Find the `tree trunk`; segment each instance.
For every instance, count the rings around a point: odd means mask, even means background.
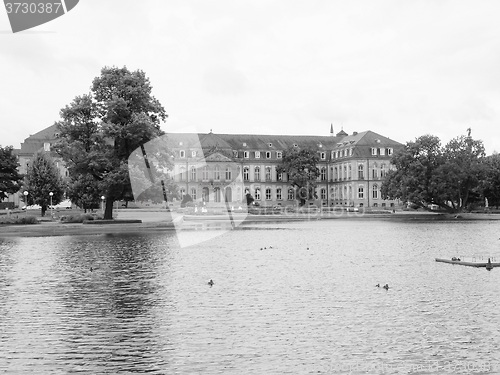
[[[113,200],[108,198],[107,200],[106,198],[106,203],[104,216],[104,220],[112,220],[113,218],[112,214],[114,201]]]
[[[47,209],[47,206],[43,205],[42,204],[41,211],[41,216],[44,217]]]

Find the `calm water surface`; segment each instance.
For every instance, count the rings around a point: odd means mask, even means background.
[[[434,257],[471,256],[500,258],[500,221],[409,223],[377,221],[332,220],[267,226],[228,232],[213,240],[188,248],[180,248],[173,234],[141,234],[0,239],[0,372],[11,374],[106,374],[129,373],[185,374],[259,374],[412,373],[500,373],[500,269],[487,270],[436,263]],[[389,291],[374,286],[389,283]],[[212,288],[206,284],[211,278],[216,283]]]

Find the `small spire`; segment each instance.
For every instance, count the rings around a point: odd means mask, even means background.
[[[330,135],[333,136],[334,133],[333,124],[331,123]]]
[[[210,129],[210,134],[212,134],[212,129]]]

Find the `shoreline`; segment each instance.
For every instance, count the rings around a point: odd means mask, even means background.
[[[37,224],[0,224],[0,237],[41,237],[75,235],[92,235],[151,232],[175,232],[176,228],[172,220],[150,221],[139,223],[137,219],[134,223],[119,219],[115,222],[90,223],[69,223],[41,221]],[[315,215],[311,214],[291,215],[248,215],[236,229],[246,230],[250,229],[248,225],[265,223],[274,224],[286,222],[314,221],[319,220],[376,220],[420,222],[425,221],[483,221],[500,220],[500,214],[475,213],[451,214],[420,212],[399,212],[386,214],[380,213],[369,214],[355,213],[346,213],[334,215]],[[185,221],[187,225],[181,229],[187,231],[206,230],[215,230],[228,229],[227,216],[208,215],[191,218]]]

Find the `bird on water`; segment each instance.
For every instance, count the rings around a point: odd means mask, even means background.
[[[387,290],[389,289],[389,288],[388,284],[386,284],[382,287]]]
[[[211,288],[214,284],[213,280],[211,278],[210,281],[209,280],[208,284]]]

